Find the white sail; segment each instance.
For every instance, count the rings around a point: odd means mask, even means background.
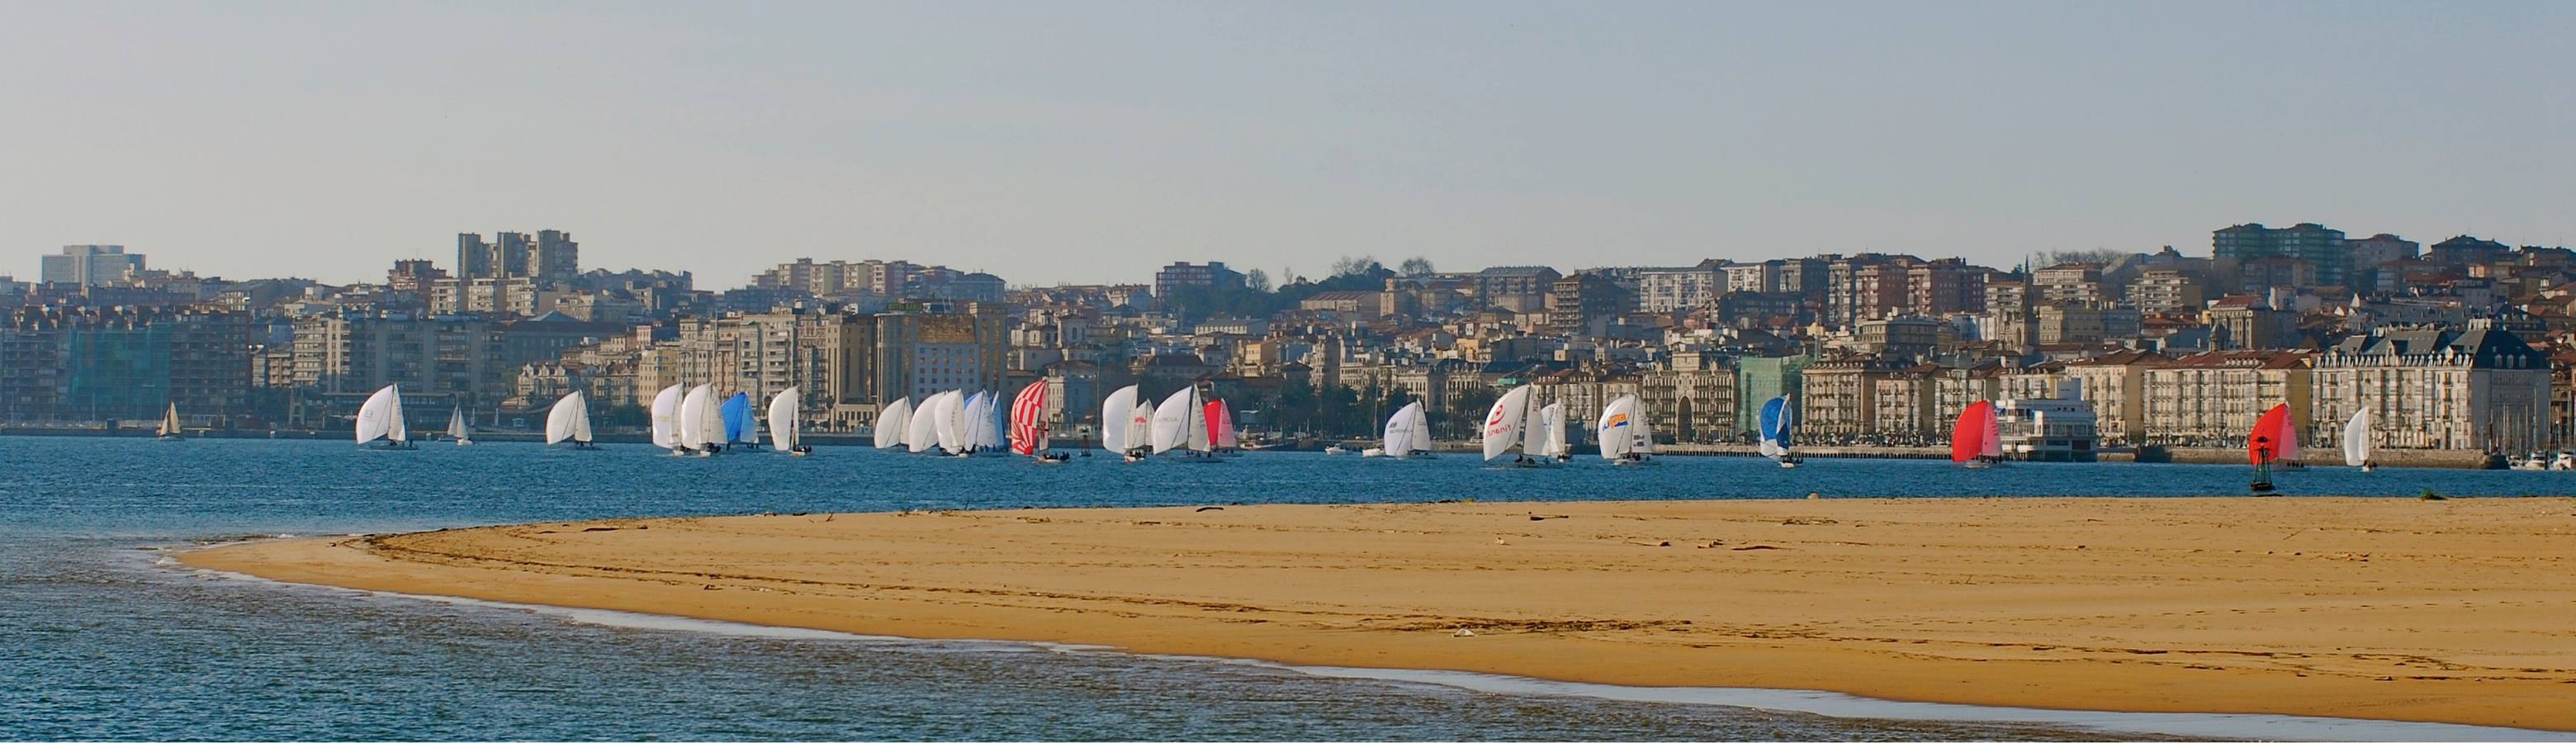
[[[388,385],[372,394],[362,405],[356,419],[355,439],[357,444],[363,445],[379,439],[385,439],[398,442],[406,440],[402,430],[401,408],[398,385]]]
[[[911,406],[908,398],[901,398],[881,410],[874,425],[874,446],[878,449],[890,449],[902,446],[911,420],[910,412]]]
[[[1390,457],[1404,457],[1416,451],[1427,450],[1428,439],[1425,428],[1425,414],[1421,403],[1417,401],[1404,406],[1390,416],[1382,433],[1383,454]]]
[[[971,451],[999,453],[1008,451],[1005,433],[1007,427],[1006,408],[1000,404],[999,395],[989,392],[979,392],[968,401],[965,411],[964,443]]]
[[[546,420],[545,443],[550,445],[570,440],[580,443],[587,443],[592,439],[584,396],[578,391],[573,391],[560,399],[550,409]]]
[[[938,417],[938,405],[945,393],[929,395],[910,411],[906,434],[904,441],[908,452],[917,454],[927,452],[937,446],[936,424]]]
[[[1129,423],[1140,393],[1139,386],[1129,385],[1110,394],[1102,403],[1101,422],[1102,448],[1107,451],[1118,452],[1128,449]]]
[[[1127,439],[1124,451],[1133,452],[1141,452],[1152,448],[1153,428],[1152,422],[1156,409],[1150,401],[1140,401],[1129,414],[1127,430]]]
[[[2343,447],[2346,464],[2354,466],[2360,466],[2369,461],[2372,455],[2372,419],[2367,409],[2357,411],[2344,427],[2343,436]]]
[[[678,421],[680,405],[683,398],[683,387],[675,384],[661,390],[655,397],[651,410],[652,442],[654,446],[665,449],[675,449],[680,446]]]
[[[465,417],[460,405],[453,408],[451,415],[451,422],[446,434],[452,439],[460,441],[469,440],[469,433]]]
[[[1523,445],[1524,454],[1531,454],[1530,447],[1521,444],[1528,433],[1526,420],[1531,389],[1526,385],[1508,391],[1496,401],[1485,418],[1482,431],[1482,447],[1485,461],[1491,461],[1516,445]]]
[[[1215,442],[1211,439],[1209,422],[1205,412],[1206,402],[1197,393],[1195,386],[1188,390],[1190,394],[1189,407],[1185,410],[1183,427],[1185,435],[1184,447],[1190,450],[1203,453],[1212,451]]]
[[[1638,439],[1636,431],[1641,422],[1636,412],[1637,398],[1631,395],[1617,398],[1602,409],[1601,417],[1596,426],[1601,455],[1605,459],[1616,460],[1633,451]]]
[[[773,447],[780,451],[789,451],[797,446],[799,439],[797,416],[800,397],[798,387],[789,386],[773,397],[768,408],[767,417]]]
[[[1552,403],[1542,409],[1540,416],[1545,423],[1546,433],[1541,454],[1551,457],[1562,457],[1570,454],[1564,405],[1561,401]]]
[[[962,391],[950,391],[937,396],[938,404],[934,411],[934,430],[938,448],[948,453],[957,453],[965,450],[966,443],[964,427],[964,396]]]
[[[1411,439],[1415,452],[1430,453],[1433,439],[1427,420],[1426,408],[1418,401],[1409,405],[1413,433]]]
[[[1629,409],[1635,420],[1635,436],[1634,451],[1643,454],[1653,454],[1656,450],[1649,418],[1644,412],[1642,401],[1633,395],[1628,395]]]
[[[158,436],[169,437],[175,437],[181,435],[181,428],[178,414],[174,402],[169,405],[158,431]]]
[[[1190,423],[1194,422],[1197,400],[1196,387],[1192,386],[1175,392],[1156,408],[1151,421],[1151,440],[1154,453],[1161,454],[1176,448],[1191,448]],[[1204,430],[1202,426],[1200,438],[1204,438]]]
[[[714,448],[722,446],[728,442],[723,406],[727,396],[722,395],[709,385],[708,392],[703,402],[704,409],[698,419],[702,427],[699,433],[702,441]]]
[[[716,436],[708,436],[710,420],[721,417],[712,404],[712,384],[703,384],[689,389],[680,401],[678,413],[678,441],[682,448],[694,450],[702,449],[722,440],[721,428],[716,428]],[[714,421],[720,426],[720,421]]]

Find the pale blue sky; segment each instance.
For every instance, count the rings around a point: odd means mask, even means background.
[[[1339,254],[1426,255],[1442,266],[1655,264],[1879,250],[2007,263],[2032,250],[2103,247],[2207,252],[2209,230],[2240,221],[2320,221],[2359,235],[2389,230],[2428,243],[2463,231],[2518,243],[2576,245],[2576,3],[1407,3],[1403,2],[635,3],[0,3],[0,251],[0,272],[32,277],[38,254],[68,243],[124,243],[163,266],[223,274],[376,281],[393,258],[451,259],[454,232],[565,228],[583,242],[585,267],[694,269],[704,285],[732,285],[790,258],[902,258],[996,272],[1017,283],[1139,281],[1176,258],[1318,274]]]

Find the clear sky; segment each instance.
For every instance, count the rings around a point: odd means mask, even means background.
[[[2024,253],[2066,247],[2208,251],[2209,230],[2234,223],[2319,221],[2359,236],[2386,230],[2428,243],[2465,232],[2518,244],[2576,244],[2576,3],[2186,3],[1112,2],[731,3],[39,2],[0,2],[0,248],[0,272],[32,277],[38,255],[72,243],[123,243],[163,266],[228,276],[379,280],[393,258],[453,259],[454,233],[557,228],[575,233],[586,267],[693,269],[704,286],[736,285],[764,266],[796,258],[900,258],[997,273],[1016,283],[1146,281],[1154,267],[1180,258],[1319,275],[1339,255],[1427,256],[1444,268],[1536,263],[1567,268],[1880,250],[2012,264]]]

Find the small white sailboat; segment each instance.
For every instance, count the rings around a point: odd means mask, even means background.
[[[446,434],[459,446],[468,446],[472,445],[465,416],[460,405],[453,407],[451,415],[451,421]]]
[[[380,389],[371,395],[362,405],[356,419],[355,440],[361,446],[380,439],[387,441],[391,448],[407,448],[408,436],[404,421],[398,383]]]
[[[1389,417],[1382,432],[1382,445],[1374,456],[1399,459],[1431,455],[1426,414],[1421,402],[1416,401],[1406,405]],[[1368,451],[1363,451],[1363,457],[1372,456]]]
[[[723,435],[721,412],[717,407],[711,384],[701,384],[688,390],[678,404],[678,439],[681,450],[703,456],[711,455],[722,443]]]
[[[1132,430],[1133,412],[1140,394],[1140,387],[1130,384],[1113,392],[1103,400],[1100,414],[1101,446],[1104,451],[1115,454],[1124,454],[1131,448],[1128,443],[1130,435],[1141,436],[1146,432]]]
[[[549,446],[569,440],[578,448],[589,448],[592,444],[593,436],[585,398],[577,389],[561,398],[549,409],[545,425],[545,444]]]
[[[880,411],[873,428],[873,444],[875,449],[884,450],[903,448],[910,425],[912,407],[908,397],[900,398]]]
[[[1158,455],[1180,450],[1180,461],[1214,461],[1209,428],[1204,419],[1204,405],[1195,384],[1175,392],[1155,408],[1151,422],[1153,452]]]
[[[156,435],[159,440],[170,441],[184,440],[177,410],[174,401],[169,406],[162,421],[159,426]]]
[[[2554,471],[2567,471],[2576,470],[2576,452],[2561,450],[2552,461],[2550,469]]]
[[[684,453],[679,434],[679,411],[683,396],[683,386],[674,383],[657,393],[651,408],[651,428],[652,444],[656,447],[670,451],[675,456]]]
[[[1008,422],[1005,416],[1010,412],[1002,406],[1000,396],[990,392],[979,392],[971,399],[965,412],[968,453],[981,456],[1008,456],[1009,447],[1006,437]]]
[[[770,437],[774,449],[795,456],[805,456],[811,453],[811,448],[801,444],[798,418],[800,399],[799,388],[791,385],[772,397],[767,412],[767,420],[770,430]]]
[[[938,416],[937,408],[945,393],[935,393],[925,397],[909,411],[906,433],[903,440],[906,452],[916,454],[928,453],[937,446],[936,423]]]
[[[1482,428],[1482,449],[1485,461],[1491,462],[1517,446],[1521,451],[1514,463],[1520,466],[1532,466],[1541,460],[1534,457],[1539,451],[1544,420],[1533,421],[1532,388],[1522,385],[1506,392],[1490,408]]]
[[[939,404],[934,412],[934,431],[938,448],[943,455],[964,456],[969,454],[965,410],[969,399],[960,389],[942,394],[938,399]]]
[[[1642,410],[1642,402],[1635,394],[1620,396],[1603,408],[1602,417],[1597,426],[1597,434],[1600,444],[1602,457],[1615,465],[1628,466],[1654,464],[1651,433]]]
[[[2344,455],[2347,465],[2358,467],[2365,472],[2375,471],[2377,465],[2372,459],[2372,419],[2367,409],[2357,411],[2347,423],[2342,433]]]
[[[1346,453],[1347,449],[1338,444],[1329,444],[1323,448],[1322,453],[1328,456],[1338,455]]]
[[[1564,402],[1553,402],[1540,410],[1539,417],[1544,430],[1538,434],[1542,440],[1540,458],[1562,464],[1569,463],[1573,459],[1568,438],[1568,425],[1566,419]]]

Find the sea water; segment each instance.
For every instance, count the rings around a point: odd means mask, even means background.
[[[291,586],[176,567],[170,552],[211,541],[625,516],[962,508],[1501,500],[1774,498],[1831,495],[2173,495],[2241,493],[2244,468],[2153,465],[2020,465],[1976,473],[1915,461],[1816,460],[1794,471],[1749,458],[1668,458],[1661,467],[1613,468],[1592,461],[1557,470],[1487,469],[1468,455],[1400,462],[1306,453],[1253,453],[1219,465],[1125,464],[1101,455],[1047,468],[1016,460],[931,458],[829,446],[801,459],[765,452],[677,459],[634,444],[578,451],[509,443],[365,451],[341,442],[0,437],[0,738],[375,739],[1708,739],[1889,739],[2137,737],[2138,732],[2294,736],[2302,728],[2166,727],[1950,706],[1931,712],[1828,695],[1773,697],[1720,690],[1631,690],[1459,675],[1291,667],[1013,643],[924,642]],[[2385,469],[2369,474],[2323,469],[2278,477],[2286,493],[2576,494],[2576,474]],[[2366,728],[2312,737],[2404,736],[2408,728]]]

